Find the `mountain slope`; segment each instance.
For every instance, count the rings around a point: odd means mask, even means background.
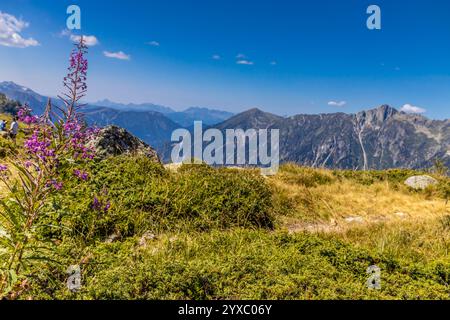
[[[181,112],[176,112],[170,108],[153,104],[120,104],[106,100],[97,102],[103,106],[90,105],[86,106],[85,111],[86,117],[89,123],[103,126],[112,124],[123,127],[160,151],[162,145],[171,146],[166,142],[170,141],[171,134],[175,129],[186,126],[193,125],[194,120],[199,120],[204,122],[205,124],[210,125],[220,122],[230,117],[231,113],[203,108],[191,108]],[[27,103],[33,110],[37,115],[42,113],[47,102],[48,98],[37,93],[30,89],[12,82],[0,82],[0,93],[4,93],[9,99],[18,101],[23,104]],[[56,98],[52,100],[53,105],[58,105],[62,103]]]
[[[126,129],[138,137],[158,150],[166,141],[170,141],[171,133],[179,127],[179,125],[158,112],[121,111],[109,108],[95,107],[88,107],[84,113],[88,122],[100,126],[104,126],[112,124],[122,127]]]
[[[272,126],[276,125],[282,122],[284,118],[270,113],[264,112],[256,108],[254,108],[236,115],[225,121],[221,123],[214,126],[219,129],[236,128],[246,129],[250,128],[261,129],[268,128]]]
[[[189,127],[193,126],[194,121],[201,121],[206,125],[213,125],[224,121],[230,118],[233,114],[229,112],[213,109],[197,107],[192,107],[178,112],[173,110],[172,108],[150,103],[136,104],[131,103],[129,104],[124,104],[113,102],[107,99],[92,103],[96,106],[105,107],[121,111],[129,111],[146,112],[150,111],[159,112],[178,124],[183,127]]]
[[[88,123],[100,126],[104,126],[112,124],[123,127],[149,144],[157,148],[170,139],[171,132],[180,126],[169,119],[159,112],[151,111],[118,110],[110,107],[100,107],[89,105],[84,110]],[[37,93],[30,89],[11,82],[0,82],[0,93],[4,93],[9,99],[18,101],[23,104],[26,103],[32,108],[35,114],[42,114],[48,98]],[[62,103],[56,98],[51,100],[53,105],[57,105]]]
[[[93,103],[93,105],[102,107],[106,107],[118,110],[125,111],[139,111],[146,112],[150,111],[164,113],[162,114],[174,113],[175,111],[171,108],[159,105],[149,103],[137,104],[129,103],[131,104],[124,104],[113,102],[107,99],[106,99]]]
[[[214,125],[224,121],[228,119],[234,115],[229,112],[212,109],[195,107],[191,107],[181,112],[176,112],[165,115],[172,120],[178,123],[184,127],[189,127],[193,126],[194,121],[202,121],[204,125]]]
[[[33,109],[36,114],[40,114],[43,113],[46,104],[48,99],[47,97],[41,95],[26,87],[22,86],[10,81],[6,81],[4,82],[0,82],[0,93],[7,95],[5,96],[11,100],[18,101],[23,104],[27,104]]]
[[[221,130],[238,128],[247,129],[280,129],[280,162],[294,162],[308,166],[353,169],[379,169],[399,167],[412,168],[423,168],[430,167],[435,159],[440,159],[450,166],[450,120],[431,120],[419,115],[413,115],[400,112],[386,105],[373,109],[352,114],[338,113],[311,115],[298,115],[286,118],[254,109],[233,116],[229,113],[205,108],[191,108],[181,112],[173,112],[171,108],[161,107],[165,114],[146,109],[156,105],[148,104],[144,107],[132,104],[123,106],[130,109],[123,109],[111,101],[102,101],[116,106],[105,107],[89,106],[85,108],[88,121],[100,125],[116,124],[128,130],[157,149],[168,162],[171,150],[170,138],[172,131],[180,127],[192,128],[193,120],[202,120],[205,126],[213,126]],[[0,93],[4,93],[9,99],[28,103],[39,115],[42,111],[48,99],[29,89],[11,82],[0,82]],[[52,103],[59,103],[56,99]],[[215,124],[225,118],[226,120]]]
[[[430,120],[422,116],[406,114],[388,106],[384,105],[378,108],[353,114],[336,113],[313,115],[298,115],[287,118],[280,117],[257,110],[251,110],[238,115],[216,126],[220,130],[231,128],[280,129],[280,162],[294,162],[308,166],[353,169],[380,169],[397,167],[414,168],[423,168],[430,167],[435,159],[441,159],[450,166],[450,121]]]

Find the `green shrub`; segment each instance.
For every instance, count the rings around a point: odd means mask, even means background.
[[[167,172],[161,165],[143,157],[132,157],[124,156],[109,159],[90,165],[91,176],[88,182],[81,182],[70,172],[65,173],[65,191],[59,194],[48,204],[46,217],[42,223],[45,235],[49,237],[80,236],[88,242],[97,239],[103,239],[113,234],[125,237],[150,231],[158,233],[170,230],[184,230],[188,229],[204,231],[216,228],[223,229],[235,226],[272,228],[273,224],[271,213],[271,191],[262,178],[253,171],[242,170],[216,169],[200,165],[186,166],[181,168],[178,173]],[[108,212],[92,210],[94,196],[105,204],[109,200],[112,206]],[[56,224],[64,228],[53,228]]]
[[[47,207],[45,217],[41,223],[44,227],[44,236],[60,238],[64,236],[81,237],[88,242],[100,238],[105,238],[114,233],[124,237],[133,235],[138,231],[143,219],[140,211],[135,209],[141,205],[141,200],[147,193],[153,195],[160,189],[159,183],[166,174],[162,166],[145,158],[117,157],[89,164],[90,177],[87,182],[80,181],[71,171],[63,173],[64,183],[64,190],[52,198]],[[108,201],[112,207],[107,211],[93,209],[94,196],[105,205]],[[55,228],[54,226],[63,226]]]
[[[271,198],[271,191],[257,170],[249,170],[220,168],[216,169],[205,165],[183,165],[178,171],[171,186],[171,197],[170,208],[171,214],[177,219],[186,219],[193,218],[196,230],[204,230],[212,228],[222,229],[234,226],[272,228],[273,224]]]
[[[278,175],[283,182],[295,184],[302,185],[306,187],[313,187],[319,185],[328,184],[334,181],[335,179],[329,171],[325,170],[316,169],[308,167],[302,167],[295,164],[286,164],[281,166]]]
[[[450,179],[448,178],[441,178],[439,181],[438,185],[436,187],[438,194],[438,195],[447,201],[450,197]]]

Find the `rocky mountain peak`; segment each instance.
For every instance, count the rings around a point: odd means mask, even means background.
[[[234,116],[222,123],[216,126],[221,129],[232,128],[267,128],[283,118],[279,116],[269,113],[262,111],[257,108],[253,108],[248,110]]]
[[[381,105],[381,106],[377,108],[372,110],[373,111],[376,113],[377,117],[377,118],[385,120],[398,113],[398,110],[388,105]]]
[[[369,125],[373,125],[378,126],[382,125],[383,123],[398,113],[396,109],[387,105],[382,105],[376,108],[359,112],[356,115],[356,119],[358,123],[362,125],[365,123]]]

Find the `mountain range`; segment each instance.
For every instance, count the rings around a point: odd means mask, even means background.
[[[306,166],[348,169],[380,169],[401,167],[418,169],[431,167],[434,160],[441,160],[450,167],[450,120],[431,120],[423,116],[401,112],[387,105],[353,114],[341,113],[319,114],[315,115],[303,114],[287,117],[283,117],[255,109],[249,110],[236,115],[221,111],[204,108],[190,108],[182,112],[176,112],[170,108],[151,104],[136,105],[132,104],[124,105],[105,100],[96,103],[106,106],[89,105],[85,111],[88,122],[97,124],[101,126],[113,124],[123,127],[156,148],[165,160],[169,160],[170,148],[170,137],[173,130],[182,127],[190,128],[195,120],[202,120],[206,126],[216,128],[223,131],[227,129],[280,129],[280,162],[295,162]],[[46,98],[29,89],[10,82],[2,82],[0,86],[0,93],[4,93],[8,98],[28,103],[39,112],[45,104]]]
[[[293,162],[309,166],[348,169],[381,169],[402,167],[403,168],[430,168],[435,160],[442,160],[448,167],[450,163],[450,120],[431,120],[423,116],[401,112],[387,105],[383,105],[377,108],[359,112],[355,114],[336,113],[313,115],[297,115],[285,118],[256,109],[249,110],[235,116],[216,126],[220,131],[229,128],[240,128],[245,130],[251,128],[280,129],[280,162]]]
[[[192,107],[180,112],[175,111],[172,108],[149,103],[139,104],[123,104],[110,101],[106,99],[92,103],[87,103],[84,112],[89,123],[100,126],[104,126],[113,124],[123,127],[157,149],[168,141],[170,141],[171,132],[177,128],[192,126],[194,120],[202,121],[207,126],[214,125],[227,119],[233,115],[232,113],[223,111],[206,108]],[[22,86],[10,81],[0,82],[0,92],[6,95],[9,99],[18,101],[24,104],[28,104],[33,110],[35,114],[39,114],[43,113],[48,97],[39,94],[29,88]],[[52,98],[52,104],[57,105],[61,105],[61,101],[57,98]]]

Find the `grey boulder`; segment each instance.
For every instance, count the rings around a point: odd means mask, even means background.
[[[435,185],[439,182],[438,181],[432,177],[431,177],[427,175],[421,175],[419,176],[413,176],[408,178],[404,183],[408,186],[416,190],[422,190],[427,188],[428,186]]]

